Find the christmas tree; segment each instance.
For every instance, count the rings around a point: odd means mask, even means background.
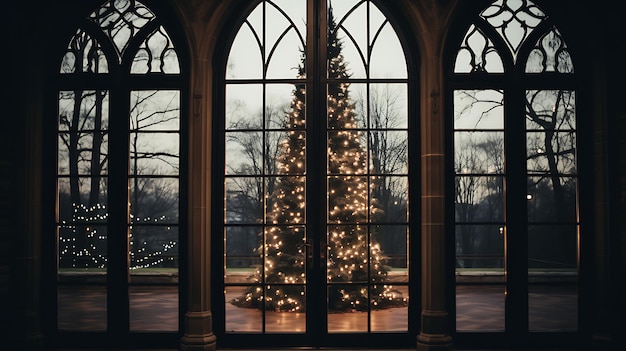
[[[342,53],[342,41],[337,37],[336,24],[330,8],[329,15],[327,61],[329,79],[333,81],[328,87],[327,95],[328,157],[328,191],[329,203],[327,243],[328,247],[327,281],[331,283],[328,290],[328,307],[330,312],[336,312],[385,308],[406,305],[406,300],[400,293],[384,283],[388,271],[379,245],[371,240],[368,231],[368,216],[377,211],[375,201],[369,197],[367,169],[368,160],[366,148],[362,144],[361,131],[357,130],[357,116],[354,105],[349,96],[349,75]],[[305,294],[302,286],[305,282],[304,226],[298,224],[304,223],[305,191],[304,165],[305,161],[305,141],[303,133],[298,130],[304,127],[304,115],[305,93],[303,84],[295,86],[294,95],[286,120],[288,131],[278,159],[280,176],[276,181],[272,190],[268,190],[268,226],[264,232],[265,241],[260,249],[265,259],[264,273],[258,270],[253,278],[257,283],[265,282],[265,291],[259,287],[251,287],[246,293],[230,302],[240,307],[261,308],[276,311],[305,311]],[[298,70],[300,78],[305,75],[305,56]]]

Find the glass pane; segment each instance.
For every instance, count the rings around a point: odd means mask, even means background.
[[[260,299],[247,299],[246,296],[252,291],[258,291],[262,293],[263,289],[259,286],[228,286],[224,288],[225,298],[225,332],[261,332],[263,327],[262,316],[262,309],[263,294]]]
[[[526,73],[558,72],[559,73],[574,73],[573,63],[571,59],[569,51],[559,31],[554,27],[550,32],[546,33],[537,43],[529,55],[526,67]]]
[[[99,285],[73,284],[76,283],[92,281],[88,273],[76,272],[77,273],[67,272],[60,275],[59,280],[62,281],[66,279],[74,283],[69,285],[59,283],[57,290],[57,295],[58,317],[57,321],[59,330],[79,331],[103,331],[107,329],[107,289],[105,285]],[[105,281],[107,277],[103,276],[100,280]]]
[[[572,225],[531,225],[528,229],[528,254],[529,276],[537,275],[554,274],[565,272],[571,274],[576,273],[578,265],[578,227],[573,223]]]
[[[377,38],[370,38],[372,47],[371,50],[370,69],[369,73],[371,78],[407,78],[406,60],[402,46],[396,33],[388,21],[380,28],[371,28],[371,35],[377,34]],[[375,6],[370,6],[370,11],[376,11],[380,16],[384,16],[379,12]],[[370,14],[372,17],[374,14]]]
[[[82,30],[78,30],[76,34],[72,38],[68,44],[67,51],[63,57],[60,69],[60,73],[64,74],[80,72],[91,73],[108,73],[108,61],[98,42]]]
[[[409,165],[408,158],[408,133],[405,131],[390,131],[372,130],[369,133],[370,163],[370,172],[374,174],[407,174]]]
[[[179,180],[176,178],[143,178],[133,177],[130,180],[130,219],[132,223],[148,223],[152,224],[177,223],[179,216]]]
[[[178,331],[179,327],[179,294],[177,285],[153,286],[139,286],[131,285],[129,288],[129,304],[130,330],[135,331]],[[150,280],[154,282],[158,281],[160,277],[157,275],[153,275]]]
[[[375,176],[371,177],[370,194],[370,221],[378,223],[404,223],[408,221],[408,202],[409,198],[408,189],[408,177],[393,177]]]
[[[386,271],[383,276],[379,278],[374,278],[389,283],[408,282],[408,262],[409,258],[408,253],[408,248],[409,232],[406,225],[378,225],[372,227],[371,241],[374,245],[378,245],[380,249],[379,253],[383,267]]]
[[[504,71],[502,60],[492,41],[485,36],[482,31],[472,24],[468,30],[459,48],[456,59],[454,73],[461,73],[484,72],[493,73],[503,73]]]
[[[99,174],[103,175],[107,174],[108,168],[108,133],[98,132],[92,133],[87,132],[83,133],[58,133],[58,175],[80,175]]]
[[[60,276],[72,276],[76,275],[85,277],[106,275],[107,268],[107,227],[103,224],[79,224],[73,223],[59,225],[58,251],[58,267]]]
[[[262,132],[226,132],[226,152],[225,156],[226,162],[226,175],[236,174],[241,175],[250,175],[261,174],[263,170],[264,156],[270,156],[263,154],[264,148],[263,142],[264,140]]]
[[[555,226],[551,225],[537,225],[529,226],[528,232],[529,298],[529,329],[534,330],[576,330],[578,326],[578,254],[579,250],[578,241],[578,228],[575,224]]]
[[[130,160],[131,174],[136,175],[177,175],[179,171],[180,153],[179,148],[180,142],[178,133],[131,133],[130,138]]]
[[[579,298],[578,293],[578,287],[576,283],[576,277],[572,278],[573,283],[558,284],[533,284],[529,285],[529,329],[532,331],[573,331],[578,329],[578,302]]]
[[[504,220],[504,182],[503,177],[469,176],[457,176],[455,179],[455,222],[500,222]]]
[[[335,223],[364,223],[367,221],[369,212],[368,207],[368,177],[346,176],[337,176],[335,177],[328,177],[328,221]]]
[[[76,97],[76,91],[60,91],[58,103],[59,112],[58,131],[64,131],[81,132],[106,130],[108,127],[108,122],[109,102],[108,91],[78,90],[80,96]]]
[[[156,275],[160,275],[170,283],[178,280],[179,257],[178,250],[179,250],[178,227],[172,226],[145,226],[133,225],[130,231],[130,267],[132,275],[149,275],[156,279]],[[133,281],[137,280],[137,277],[133,277]]]
[[[247,226],[243,227],[235,226],[229,226],[225,228],[225,275],[224,279],[226,284],[238,284],[255,282],[254,276],[260,277],[261,261],[263,254],[263,245],[262,241],[263,237],[263,231],[262,227],[256,226]]]
[[[302,305],[306,297],[304,286],[291,286],[283,288],[283,293],[285,289],[291,290],[289,295],[294,295],[299,296],[299,299],[288,299],[284,300],[283,303],[292,307],[288,312],[284,312],[273,310],[267,310],[265,315],[266,331],[268,332],[285,333],[306,333],[306,314]],[[295,305],[294,301],[299,301],[299,303]]]
[[[180,127],[180,92],[176,90],[149,90],[145,91],[131,91],[130,96],[130,119],[129,124],[131,131],[139,132],[148,131],[178,131]]]
[[[502,225],[456,225],[455,230],[456,264],[457,283],[462,277],[485,276],[491,276],[498,281],[503,282],[504,264],[504,229]]]
[[[265,273],[265,282],[272,284],[278,283],[283,284],[306,283],[305,265],[306,261],[306,251],[304,246],[306,239],[305,228],[302,226],[272,226],[265,229],[264,259]],[[301,306],[304,305],[299,293],[295,296],[291,296],[286,289],[281,296],[286,299],[291,299],[295,301],[302,301]]]
[[[401,307],[389,308],[381,307],[382,303],[379,301],[374,301],[372,304],[371,319],[370,324],[372,332],[393,332],[408,331],[408,306],[405,305],[408,304],[409,291],[408,286],[402,285],[394,285],[391,290],[382,295],[387,297],[387,301],[393,301],[399,299],[400,297],[405,306]],[[371,292],[372,296],[376,296],[380,288],[374,285]]]
[[[68,224],[80,222],[88,224],[93,223],[102,223],[107,220],[108,214],[106,209],[107,203],[107,194],[108,190],[106,178],[82,178],[73,177],[69,178],[58,178],[58,188],[59,223]]]
[[[161,25],[157,30],[150,35],[140,46],[133,60],[131,68],[131,73],[136,73],[143,74],[153,72],[172,74],[176,74],[180,73],[180,68],[177,54],[172,42],[168,34]]]
[[[454,132],[455,152],[455,170],[457,174],[504,174],[504,132]]]
[[[301,129],[305,127],[305,107],[306,97],[304,84],[293,85],[289,84],[269,84],[266,86],[265,115],[265,124],[267,128],[274,129]]]
[[[371,129],[403,129],[408,127],[408,93],[406,84],[370,84],[369,107],[369,124]],[[360,96],[354,99],[358,105]]]
[[[329,38],[328,36],[329,55],[328,78],[348,78],[346,68],[349,68],[349,77],[354,78],[365,78],[368,64],[368,59],[367,55],[369,46],[369,42],[367,26],[367,9],[369,2],[358,3],[355,1],[340,1],[328,5],[332,7],[332,11],[329,11],[328,28]],[[345,64],[349,62],[349,67]]]
[[[527,130],[531,130],[543,131],[547,133],[560,130],[565,131],[576,130],[576,115],[575,92],[567,90],[530,90],[526,92],[527,105],[526,112],[526,126]]]
[[[504,96],[503,91],[493,90],[456,90],[454,93],[454,129],[504,129]]]
[[[368,316],[369,294],[367,285],[329,285],[328,290],[328,332],[366,332],[368,329]]]
[[[240,129],[260,129],[263,125],[263,86],[259,84],[228,84],[226,87],[226,100],[225,127],[227,130]]]
[[[267,27],[268,35],[285,35],[281,37],[267,37],[266,55],[272,55],[271,57],[267,56],[269,60],[266,75],[266,79],[277,79],[282,78],[286,79],[293,78],[303,78],[305,75],[303,62],[306,33],[299,33],[292,27],[295,23],[291,23],[286,19],[280,15],[273,16],[275,11],[271,11],[268,6],[268,14],[271,18],[271,22],[267,22]],[[292,19],[300,22],[306,19],[306,14],[302,13],[300,18]],[[272,52],[267,51],[272,50]]]
[[[527,133],[527,171],[532,174],[550,174],[554,175],[563,174],[572,174],[576,173],[576,134],[573,130],[569,132],[531,132]]]
[[[327,253],[327,282],[359,282],[364,283],[368,282],[368,272],[371,269],[375,278],[379,281],[383,281],[386,268],[381,264],[382,258],[379,244],[373,243],[368,251],[368,237],[367,226],[359,225],[345,225],[341,226],[328,226]],[[366,304],[363,308],[367,308]]]
[[[577,179],[570,177],[547,176],[545,177],[528,177],[528,190],[527,199],[529,222],[550,222],[573,223],[577,222]]]
[[[262,37],[262,33],[256,32],[260,29],[251,28],[249,23],[245,23],[240,28],[233,42],[228,59],[226,74],[226,79],[259,79],[263,78],[263,71],[264,63],[262,58],[261,47],[262,43],[258,42],[256,39]]]
[[[266,166],[266,174],[306,174],[306,136],[305,132],[295,131],[294,130],[282,132],[270,132],[265,134],[266,138],[266,157],[267,161]]]
[[[301,224],[305,222],[306,216],[306,210],[305,177],[300,176],[298,177],[273,177],[267,178],[267,194],[266,199],[267,223],[274,224]]]
[[[359,131],[349,130],[335,132],[328,132],[328,174],[365,174],[367,167],[367,153],[365,149],[366,143],[365,134]]]
[[[505,286],[502,284],[485,284],[481,282],[480,284],[460,284],[457,279],[456,292],[456,327],[457,331],[503,331],[505,327]]]
[[[263,219],[263,183],[262,178],[248,177],[239,177],[235,178],[226,178],[225,183],[225,223],[260,223]]]

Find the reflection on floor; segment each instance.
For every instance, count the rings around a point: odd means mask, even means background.
[[[151,287],[132,287],[130,298],[130,307],[131,329],[139,331],[170,331],[178,329],[178,292],[174,286],[155,286]],[[504,330],[504,290],[502,286],[474,286],[457,286],[457,329],[461,331],[496,330]],[[576,289],[565,286],[538,286],[529,288],[529,322],[531,330],[575,330],[577,326],[577,304],[578,295]],[[106,287],[90,286],[60,286],[58,292],[59,315],[58,320],[60,330],[106,330]],[[227,302],[226,331],[261,331],[262,315],[259,310],[239,308]],[[373,331],[401,331],[407,329],[408,308],[393,308],[371,312],[371,326]],[[305,313],[288,313],[266,312],[266,331],[282,331],[305,332]],[[328,318],[328,331],[367,331],[367,314],[360,312],[330,314]]]

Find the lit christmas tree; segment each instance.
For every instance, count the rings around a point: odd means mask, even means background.
[[[367,152],[361,141],[361,132],[357,131],[357,117],[354,104],[349,97],[349,84],[345,82],[349,75],[342,54],[342,43],[337,36],[336,27],[331,8],[329,12],[328,45],[327,61],[329,78],[344,81],[328,85],[327,105],[329,136],[328,142],[329,204],[328,222],[334,224],[328,227],[328,247],[327,280],[333,283],[347,283],[343,285],[329,285],[328,294],[329,312],[336,312],[385,308],[407,305],[406,297],[383,282],[388,273],[379,245],[368,238],[368,213],[377,212],[374,201],[368,197]],[[259,269],[253,278],[257,283],[265,283],[265,291],[260,287],[251,287],[241,296],[231,301],[236,307],[263,308],[267,310],[296,312],[305,310],[305,294],[302,286],[305,282],[304,222],[305,190],[304,166],[305,162],[304,114],[305,96],[304,84],[297,84],[293,91],[294,97],[286,120],[287,136],[282,144],[278,159],[280,176],[272,189],[268,189],[268,226],[265,230],[265,243],[259,248],[264,258],[264,274]],[[305,77],[305,60],[304,55],[299,70],[299,77]]]

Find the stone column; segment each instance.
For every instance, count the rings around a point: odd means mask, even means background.
[[[417,339],[417,349],[421,351],[442,350],[450,350],[452,341],[448,328],[450,318],[446,310],[446,261],[445,188],[445,142],[444,117],[442,111],[443,96],[441,92],[442,82],[442,63],[439,54],[442,45],[439,39],[443,24],[438,22],[443,17],[431,15],[429,30],[422,33],[423,38],[421,77],[421,109],[420,113],[421,125],[421,198],[422,274],[421,288],[422,294],[421,329]]]

